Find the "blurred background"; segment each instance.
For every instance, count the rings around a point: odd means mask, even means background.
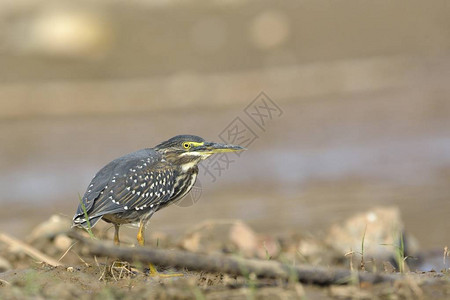
[[[177,134],[190,133],[218,142],[238,123],[252,136],[246,152],[232,160],[214,179],[205,170],[200,176],[201,198],[195,203],[171,207],[156,214],[150,223],[150,229],[176,234],[204,219],[243,219],[258,231],[270,233],[318,231],[359,211],[382,205],[396,205],[400,208],[407,230],[417,237],[423,249],[441,248],[449,243],[450,212],[450,5],[448,1],[319,1],[315,0],[287,1],[226,0],[214,1],[137,0],[133,1],[73,1],[17,0],[0,2],[0,228],[17,236],[23,236],[53,213],[72,217],[78,204],[78,194],[83,194],[94,173],[112,159],[140,148],[150,147]],[[279,108],[260,125],[261,118],[248,112],[258,107],[259,100]]]

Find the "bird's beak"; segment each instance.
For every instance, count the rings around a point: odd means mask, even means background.
[[[230,152],[247,150],[246,148],[236,145],[227,144],[223,144],[211,142],[205,142],[204,144],[198,147],[194,150],[197,151],[202,152],[208,154],[213,154],[217,153]]]

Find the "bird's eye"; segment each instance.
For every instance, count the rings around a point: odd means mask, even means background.
[[[188,143],[184,143],[183,146],[185,149],[189,149],[190,148],[190,144]]]

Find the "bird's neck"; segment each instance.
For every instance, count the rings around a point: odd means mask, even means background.
[[[198,166],[199,161],[193,161],[179,165],[180,171],[183,173],[190,173],[192,169],[198,169],[197,164]]]
[[[197,169],[198,167],[197,168],[198,163],[202,160],[202,157],[180,156],[163,155],[163,159],[165,160],[171,164],[176,167],[180,174],[181,173],[188,173],[193,169]]]

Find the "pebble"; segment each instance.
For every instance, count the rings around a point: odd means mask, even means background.
[[[29,243],[33,243],[34,241],[39,240],[44,238],[49,239],[54,237],[59,234],[64,233],[70,230],[71,226],[71,221],[69,218],[65,218],[59,215],[52,215],[49,219],[42,223],[37,226],[31,233],[27,240]]]
[[[72,242],[72,241],[70,238],[63,234],[62,234],[55,236],[54,245],[61,251],[65,251],[71,246]]]
[[[394,206],[384,206],[382,207],[376,207],[368,211],[356,214],[352,216],[340,224],[336,224],[331,227],[325,241],[328,244],[343,255],[351,251],[362,252],[362,241],[364,238],[364,260],[374,259],[380,261],[388,261],[395,256],[396,245],[400,245],[400,237],[404,232],[404,224],[402,220],[399,208]],[[418,246],[413,242],[414,238],[408,235],[408,253],[414,255],[418,250]]]
[[[9,262],[9,261],[2,257],[0,257],[0,273],[3,272],[7,271],[12,269],[12,265]]]
[[[183,248],[192,252],[212,253],[229,252],[236,252],[242,254],[247,257],[253,257],[256,253],[258,246],[258,237],[254,231],[247,225],[241,221],[237,220],[215,220],[213,221],[206,221],[197,226],[187,234],[182,241],[181,244]]]

